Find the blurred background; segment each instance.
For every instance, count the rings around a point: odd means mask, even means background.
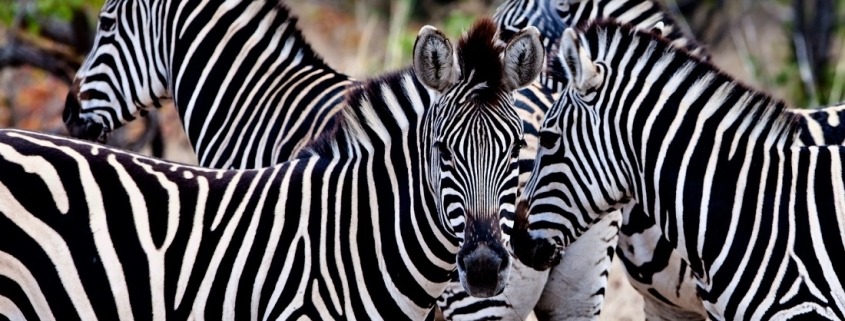
[[[752,86],[782,99],[795,108],[816,108],[845,100],[845,0],[660,0],[698,41],[710,48],[715,65]],[[0,0],[0,127],[14,127],[66,135],[61,115],[69,84],[92,43],[98,11],[105,0]],[[299,19],[299,26],[308,40],[332,67],[359,79],[408,65],[414,40],[419,28],[426,24],[434,25],[454,39],[477,17],[491,14],[505,0],[284,0]],[[185,163],[197,163],[185,138],[175,108],[166,106],[141,122],[136,122],[114,133],[109,144],[147,154]],[[608,320],[643,320],[641,297],[627,284],[623,273],[617,265],[611,275],[606,304],[601,318]]]

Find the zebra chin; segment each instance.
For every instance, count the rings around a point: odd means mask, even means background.
[[[460,282],[469,295],[481,298],[487,298],[501,294],[504,290],[508,282],[511,267],[509,254],[500,242],[473,242],[473,244],[465,243],[457,255],[458,274]]]
[[[69,134],[73,137],[101,143],[105,143],[108,139],[109,131],[105,126],[89,119],[81,119],[79,116],[81,112],[81,106],[73,90],[71,90],[66,97],[65,107],[63,111],[62,117]]]

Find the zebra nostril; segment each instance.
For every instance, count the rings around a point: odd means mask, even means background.
[[[105,143],[106,137],[104,134],[104,128],[102,124],[94,122],[87,122],[85,126],[85,138],[90,140],[95,141],[102,143]]]

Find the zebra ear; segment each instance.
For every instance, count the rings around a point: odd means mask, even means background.
[[[413,52],[413,66],[416,76],[423,84],[431,89],[442,92],[452,86],[456,81],[457,75],[454,58],[452,45],[443,33],[431,26],[425,25],[420,31],[415,42]]]
[[[598,87],[601,83],[601,79],[598,73],[598,69],[591,59],[589,54],[581,45],[579,37],[572,28],[567,28],[564,32],[562,36],[557,59],[559,59],[568,79],[575,88],[583,92],[593,88]]]
[[[535,81],[544,66],[544,59],[545,53],[543,45],[540,39],[540,35],[539,31],[536,27],[530,26],[523,29],[512,37],[505,49],[503,57],[503,72],[503,84],[506,90],[511,91],[524,87]]]

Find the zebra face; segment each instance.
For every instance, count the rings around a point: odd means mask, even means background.
[[[514,253],[522,262],[538,270],[548,269],[559,262],[562,249],[572,242],[592,224],[595,218],[618,209],[628,197],[626,179],[630,172],[618,163],[622,156],[615,152],[611,138],[616,137],[608,133],[609,120],[600,114],[601,104],[608,90],[603,84],[611,82],[605,79],[611,72],[604,63],[592,61],[586,46],[581,46],[579,38],[572,29],[567,29],[563,35],[559,52],[553,63],[561,67],[569,81],[561,96],[549,110],[540,132],[540,144],[534,167],[519,204],[512,242]]]
[[[156,56],[164,53],[152,48],[161,48],[162,36],[162,27],[154,25],[155,4],[144,1],[112,0],[106,3],[100,13],[95,43],[77,74],[67,96],[63,119],[71,135],[80,138],[104,142],[111,131],[134,119],[139,113],[143,113],[152,106],[160,107],[160,100],[168,97],[164,61]]]
[[[523,126],[513,104],[513,91],[528,85],[534,81],[542,68],[544,52],[537,28],[530,27],[518,32],[505,47],[499,41],[495,25],[488,19],[474,25],[458,45],[456,58],[450,44],[443,34],[428,26],[421,30],[414,48],[414,69],[419,80],[427,87],[440,95],[426,115],[426,127],[431,135],[427,140],[430,187],[436,197],[440,220],[447,223],[459,240],[459,248],[456,259],[459,279],[469,294],[478,297],[488,297],[500,294],[507,283],[510,270],[510,258],[505,244],[508,236],[501,232],[514,215],[519,172],[518,156],[522,143]]]

